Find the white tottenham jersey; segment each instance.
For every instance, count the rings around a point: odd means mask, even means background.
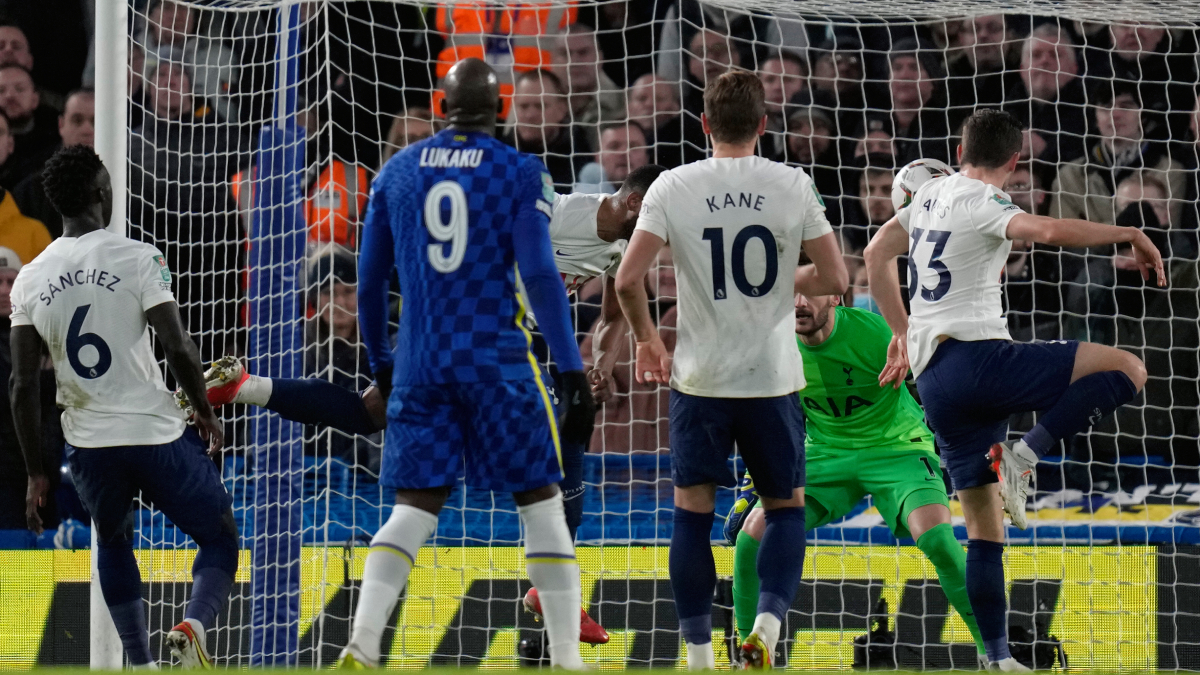
[[[671,245],[678,288],[678,325],[670,387],[686,394],[709,397],[749,398],[788,395],[805,387],[801,357],[795,345],[793,296],[794,275],[803,242],[832,232],[812,180],[804,171],[755,156],[739,158],[714,158],[693,163],[662,173],[646,194],[636,228],[658,236]]]
[[[552,208],[549,230],[556,266],[562,275],[568,293],[575,292],[591,279],[605,274],[614,275],[627,245],[627,241],[606,242],[598,237],[596,216],[601,205],[610,195],[602,194],[571,194],[556,196]]]
[[[63,408],[62,425],[67,442],[78,447],[99,447],[166,444],[178,439],[184,431],[184,418],[171,399],[152,349],[144,311],[173,299],[171,277],[165,259],[156,248],[103,230],[76,237],[58,238],[19,273],[12,290],[12,326],[32,325],[48,346],[56,374],[58,405]]]
[[[1010,339],[1001,301],[1001,273],[1011,248],[1005,232],[1009,221],[1023,210],[1010,201],[1006,193],[979,180],[956,174],[949,177],[928,181],[917,190],[910,205],[898,212],[898,220],[910,236],[909,273],[910,321],[908,340],[909,360],[914,376],[919,376],[928,364],[942,336],[964,341]]]

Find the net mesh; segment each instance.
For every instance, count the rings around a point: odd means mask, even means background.
[[[1005,269],[1005,307],[1015,339],[1083,339],[1120,346],[1143,357],[1150,375],[1144,396],[1067,444],[1041,468],[1028,532],[1010,531],[1011,623],[1061,639],[1073,665],[1122,670],[1200,668],[1193,597],[1200,579],[1193,514],[1200,497],[1196,141],[1197,24],[1200,4],[1160,2],[952,2],[613,1],[506,4],[313,1],[293,4],[264,1],[207,3],[133,2],[130,48],[129,236],[158,245],[175,271],[180,308],[205,360],[270,354],[302,364],[297,373],[361,392],[371,380],[355,322],[353,262],[371,180],[392,153],[438,129],[438,79],[457,58],[480,55],[496,67],[504,84],[504,140],[543,158],[559,191],[613,191],[630,169],[650,161],[672,167],[705,157],[707,142],[699,121],[703,83],[732,67],[757,71],[767,88],[769,122],[760,153],[810,171],[842,240],[853,284],[844,302],[871,308],[860,254],[874,229],[894,214],[889,195],[894,169],[919,156],[954,162],[960,123],[978,106],[1003,107],[1029,125],[1021,166],[1007,189],[1026,211],[1143,227],[1165,252],[1172,284],[1164,291],[1142,285],[1123,250],[1017,246]],[[246,549],[229,609],[210,644],[217,662],[238,665],[283,658],[308,665],[330,664],[346,641],[368,541],[390,512],[391,495],[377,484],[382,435],[360,436],[310,427],[286,444],[288,423],[259,407],[225,406],[230,449],[221,465]],[[585,516],[579,535],[585,608],[614,634],[610,644],[584,652],[601,666],[677,665],[681,647],[664,564],[672,505],[666,389],[636,384],[630,339],[621,343],[613,374],[615,396],[603,405],[584,466]],[[895,540],[868,499],[845,518],[812,532],[804,585],[783,634],[789,667],[849,668],[857,658],[854,643],[884,611],[895,632],[901,666],[974,668],[974,647],[919,550]],[[457,489],[442,515],[434,544],[424,549],[383,647],[386,665],[517,666],[539,627],[518,603],[525,589],[518,520],[508,497]],[[139,554],[150,589],[152,645],[183,616],[191,541],[148,507],[138,512]],[[297,169],[275,169],[294,190],[263,195],[262,128],[299,128],[278,147],[298,155]],[[303,253],[266,260],[254,256],[282,235],[261,225],[271,207],[294,212],[305,241]],[[649,278],[655,320],[673,345],[675,274],[667,251]],[[571,300],[582,350],[589,360],[604,281],[584,283]],[[257,644],[252,634],[263,627],[254,596],[281,612],[293,641]],[[284,479],[284,513],[268,518],[255,504],[255,486],[269,474]],[[291,24],[297,33],[297,76],[280,80],[280,47]],[[249,550],[274,537],[295,543],[259,560]],[[299,334],[256,347],[256,331]],[[718,548],[718,570],[728,577],[732,552]],[[297,461],[268,466],[267,446]],[[275,286],[250,283],[265,268],[281,281]],[[717,513],[729,508],[733,493],[721,489]],[[1012,421],[1013,435],[1033,424],[1025,415]],[[517,79],[540,66],[555,77]],[[280,22],[281,7],[295,9],[295,23]],[[965,540],[959,508],[952,502],[957,534]],[[728,611],[719,607],[717,626],[728,627]],[[294,95],[294,117],[278,102]],[[283,569],[284,582],[263,581]]]

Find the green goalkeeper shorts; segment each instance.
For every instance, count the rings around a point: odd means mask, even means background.
[[[807,530],[824,525],[847,515],[868,493],[888,526],[897,537],[908,537],[907,520],[910,513],[918,507],[933,504],[948,505],[948,498],[937,455],[926,445],[916,447],[894,446],[857,450],[827,450],[810,446],[806,450],[806,477],[805,493]]]

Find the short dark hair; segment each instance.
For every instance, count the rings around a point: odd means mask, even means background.
[[[91,147],[79,145],[60,148],[46,163],[42,173],[44,192],[55,209],[64,217],[74,217],[81,214],[94,203],[92,186],[97,176],[104,168],[101,159]]]
[[[761,62],[764,66],[768,61],[775,60],[779,60],[782,62],[791,62],[799,66],[802,76],[808,76],[810,71],[809,65],[807,59],[797,52],[787,49],[781,49],[770,52]]]
[[[963,127],[961,164],[990,169],[999,168],[1009,161],[1013,155],[1020,152],[1023,140],[1021,123],[1011,114],[1001,110],[985,108],[977,110],[966,121]]]
[[[630,171],[622,185],[622,190],[627,190],[644,195],[648,190],[651,185],[658,177],[662,173],[667,170],[665,167],[655,164],[647,164]]]
[[[704,89],[704,110],[714,142],[743,143],[754,139],[759,125],[766,113],[764,88],[758,77],[749,72],[731,71],[723,74]]]
[[[566,90],[562,83],[561,79],[551,71],[546,69],[535,69],[520,73],[514,82],[514,89],[526,81],[538,79],[540,83],[544,83],[548,82],[554,86],[558,94],[562,95],[566,94]]]
[[[15,69],[24,72],[29,78],[35,89],[37,89],[37,85],[30,70],[22,65],[15,63],[8,63],[6,64],[0,65],[0,71],[11,69]]]

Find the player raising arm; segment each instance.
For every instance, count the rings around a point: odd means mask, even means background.
[[[92,148],[77,145],[61,149],[48,161],[43,173],[46,195],[63,218],[64,234],[20,272],[13,286],[11,396],[15,426],[29,475],[27,514],[30,528],[40,533],[43,527],[35,509],[43,503],[48,485],[46,471],[58,468],[42,466],[39,376],[44,345],[48,345],[57,380],[67,458],[78,493],[98,531],[97,557],[101,590],[129,660],[135,666],[152,666],[139,571],[127,518],[133,499],[139,493],[200,546],[192,568],[193,588],[183,621],[166,635],[166,644],[185,667],[211,667],[205,645],[205,629],[212,627],[229,594],[237,567],[239,543],[229,496],[209,455],[223,447],[222,429],[204,395],[204,385],[197,350],[183,328],[164,257],[153,246],[132,241],[103,229],[112,215],[112,190],[108,173]],[[174,376],[197,404],[192,431],[174,405],[151,347],[147,325],[152,326]]]
[[[341,667],[377,666],[382,633],[422,545],[436,529],[437,517],[461,471],[470,487],[512,493],[524,528],[527,573],[541,595],[552,665],[580,670],[580,577],[557,483],[562,479],[558,424],[522,322],[526,309],[517,281],[521,279],[561,375],[567,410],[562,432],[565,440],[581,444],[591,437],[595,409],[571,326],[567,298],[554,263],[548,232],[552,183],[541,162],[494,139],[499,99],[498,77],[481,59],[458,62],[444,78],[446,129],[399,152],[382,170],[373,187],[366,216],[360,265],[359,322],[376,382],[389,401],[380,483],[396,489],[396,507],[372,540],[350,640],[339,660]],[[387,336],[387,278],[395,268],[405,300],[394,352]]]
[[[754,667],[769,667],[781,623],[799,585],[805,549],[803,491],[803,420],[795,392],[804,387],[803,368],[793,339],[791,298],[796,284],[812,296],[844,293],[848,282],[840,251],[810,177],[802,171],[755,156],[756,144],[766,125],[763,86],[753,74],[732,71],[711,82],[705,90],[702,125],[713,141],[713,157],[663,173],[647,193],[636,229],[617,274],[616,291],[636,339],[636,375],[639,382],[670,383],[670,436],[675,513],[669,558],[670,578],[690,669],[714,669],[710,610],[717,576],[710,544],[717,484],[733,488],[737,482],[725,464],[735,444],[759,482],[768,521],[757,568],[763,581],[753,633],[743,646],[743,657]],[[672,245],[678,285],[678,339],[673,366],[650,315],[643,279],[663,246]],[[802,247],[816,265],[811,272],[795,274]]]
[[[961,172],[923,184],[911,203],[881,228],[864,251],[871,292],[893,333],[886,367],[879,377],[880,385],[900,386],[911,365],[922,402],[964,512],[968,531],[967,590],[990,661],[1003,670],[1025,670],[1009,655],[1005,621],[1005,586],[1002,559],[1004,537],[1003,510],[1008,512],[1014,525],[1024,530],[1026,493],[1036,462],[1063,439],[1079,433],[1136,396],[1146,381],[1145,367],[1137,357],[1111,347],[1072,341],[1023,344],[1011,341],[1002,309],[1000,278],[1013,238],[1072,248],[1129,242],[1144,278],[1154,272],[1161,287],[1166,283],[1160,253],[1141,230],[1026,214],[1000,189],[1017,164],[1022,138],[1020,125],[1010,114],[984,108],[967,119],[958,151]],[[1044,410],[1037,425],[1015,443],[1005,442],[1010,414]],[[908,253],[911,318],[904,311],[894,258]]]

